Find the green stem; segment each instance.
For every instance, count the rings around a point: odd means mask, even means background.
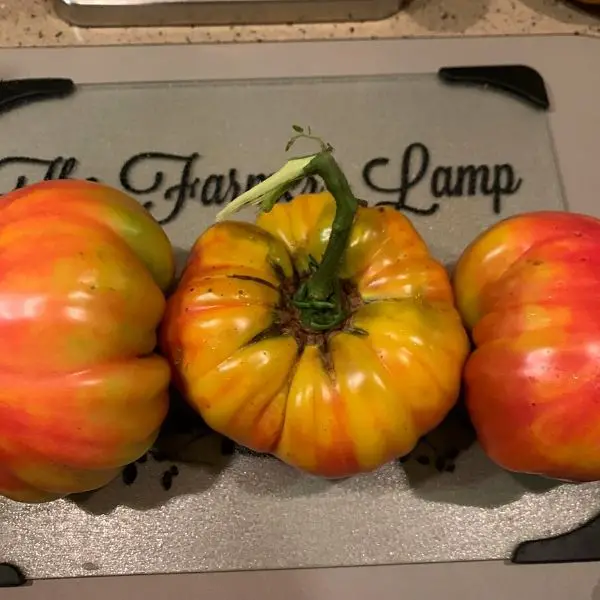
[[[248,205],[260,205],[262,212],[269,212],[280,197],[298,181],[309,175],[319,175],[336,202],[336,208],[329,239],[321,261],[314,271],[296,293],[293,300],[299,311],[304,325],[318,331],[328,330],[340,324],[346,317],[342,299],[339,272],[349,239],[359,202],[352,192],[346,177],[332,155],[330,146],[325,148],[317,154],[290,160],[276,173],[238,197],[217,215],[217,220],[221,220]]]
[[[327,300],[335,291],[335,287],[338,280],[338,274],[350,236],[355,215],[359,204],[352,192],[347,179],[330,152],[321,152],[310,164],[316,174],[320,175],[336,203],[336,210],[332,225],[329,239],[320,264],[306,284],[306,295],[314,300]]]

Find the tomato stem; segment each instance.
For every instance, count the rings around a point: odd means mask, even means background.
[[[280,197],[298,181],[309,175],[319,175],[336,202],[336,209],[328,242],[321,261],[294,295],[293,302],[298,309],[303,323],[306,327],[319,331],[328,330],[341,324],[347,316],[344,307],[339,276],[339,272],[350,236],[356,212],[360,203],[354,195],[344,174],[332,155],[332,147],[321,143],[322,151],[314,155],[292,159],[273,175],[238,197],[217,215],[218,221],[248,205],[260,205],[262,212],[269,212]]]
[[[305,325],[318,330],[330,329],[340,324],[346,317],[342,300],[339,272],[349,239],[359,202],[354,195],[344,174],[328,149],[318,154],[308,166],[309,174],[318,174],[323,180],[327,189],[332,195],[336,203],[336,210],[331,229],[330,236],[321,261],[315,271],[297,292],[294,298],[294,302],[301,312],[302,319]]]

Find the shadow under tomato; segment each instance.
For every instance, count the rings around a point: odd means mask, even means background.
[[[74,495],[68,498],[83,510],[93,514],[108,514],[121,505],[140,510],[145,510],[163,505],[174,497],[185,495],[200,495],[217,483],[231,459],[231,453],[228,448],[230,442],[212,431],[194,411],[184,402],[176,391],[172,389],[170,409],[155,445],[147,454],[125,468],[120,476],[107,486],[94,492]]]
[[[523,488],[525,492],[536,493],[545,493],[567,483],[560,481],[551,479],[540,476],[517,473],[507,473],[515,482],[515,483]],[[578,484],[570,484],[574,486]]]
[[[514,501],[527,492],[544,492],[559,484],[550,480],[505,472],[489,461],[476,443],[476,436],[463,403],[459,402],[440,426],[423,438],[410,455],[383,467],[380,473],[360,475],[344,479],[330,480],[308,475],[269,455],[259,454],[239,446],[211,430],[197,413],[172,389],[170,409],[154,448],[146,455],[125,469],[120,477],[101,490],[86,494],[74,495],[69,499],[86,512],[97,515],[110,513],[121,506],[144,510],[162,506],[174,497],[188,495],[201,495],[219,482],[225,469],[241,491],[251,496],[273,497],[281,500],[333,494],[367,495],[372,498],[389,492],[390,481],[428,502],[442,502],[467,506],[497,507]]]
[[[503,506],[519,500],[526,493],[546,493],[562,483],[540,477],[509,472],[499,467],[487,457],[477,442],[475,432],[471,424],[464,404],[460,402],[440,426],[426,436],[412,454],[402,461],[410,485],[416,495],[430,502],[439,502],[463,506],[470,506],[492,508]]]
[[[163,482],[165,474],[170,471],[157,465],[141,471],[133,484],[126,485],[119,477],[106,487],[91,493],[74,495],[67,499],[76,504],[85,512],[95,515],[108,515],[120,507],[127,507],[141,511],[161,507],[175,497],[189,495],[201,495],[214,485],[219,480],[221,471],[210,467],[200,467],[177,464],[177,475],[171,475],[172,483],[170,489],[165,489]]]
[[[457,460],[455,470],[452,474],[424,472],[415,466],[406,465],[407,477],[416,496],[428,502],[485,508],[495,508],[507,505],[520,499],[527,490],[511,480],[511,476],[489,461],[478,446],[474,446]]]
[[[408,482],[415,495],[429,502],[447,503],[463,506],[496,507],[511,503],[519,498],[523,493],[516,487],[497,480],[502,471],[486,457],[477,443],[475,433],[463,404],[459,403],[442,423],[425,437],[410,455],[402,460]]]

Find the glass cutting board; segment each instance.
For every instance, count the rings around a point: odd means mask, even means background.
[[[566,208],[546,109],[524,98],[487,86],[451,84],[434,72],[377,76],[80,84],[72,95],[18,107],[1,115],[0,191],[4,193],[30,182],[61,177],[94,178],[127,191],[144,204],[163,225],[182,259],[200,232],[212,223],[222,205],[282,165],[292,123],[308,126],[331,143],[357,194],[371,204],[389,203],[409,216],[436,256],[451,267],[467,242],[495,221],[523,211]],[[459,409],[409,457],[369,474],[338,482],[321,481],[299,473],[271,458],[254,455],[209,434],[195,440],[184,461],[165,459],[164,451],[125,471],[123,478],[93,494],[37,506],[0,501],[0,558],[22,567],[30,578],[117,574],[339,566],[494,559],[505,559],[519,541],[564,532],[594,515],[600,508],[599,485],[563,485],[510,474],[492,465],[476,444]],[[319,180],[304,180],[293,193],[319,190]],[[249,211],[239,218],[252,219]]]

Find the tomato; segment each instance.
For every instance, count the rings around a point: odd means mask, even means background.
[[[266,452],[307,473],[334,479],[372,470],[412,450],[421,436],[439,424],[457,400],[463,363],[468,352],[468,339],[455,306],[450,281],[444,267],[430,255],[424,242],[406,217],[390,207],[366,207],[356,200],[328,149],[314,156],[289,162],[281,171],[234,201],[224,215],[250,203],[262,202],[263,212],[254,223],[221,219],[202,234],[195,243],[178,286],[168,305],[160,336],[162,350],[170,359],[178,388],[211,428],[240,444],[260,452]],[[322,175],[330,192],[300,196],[288,203],[272,204],[291,184],[311,172]]]
[[[103,185],[82,181],[56,181],[32,185],[4,196],[0,203],[0,442],[0,494],[17,501],[39,502],[101,487],[115,477],[124,465],[143,455],[153,443],[167,410],[170,369],[165,359],[153,353],[156,346],[156,331],[167,303],[164,294],[174,277],[174,255],[164,231],[134,199]]]
[[[520,215],[503,221],[484,232],[465,250],[456,267],[454,284],[458,306],[471,333],[476,349],[469,359],[465,369],[466,402],[481,444],[489,456],[502,467],[512,471],[538,474],[553,478],[576,481],[600,479],[600,221],[592,217],[562,212],[540,212]]]

